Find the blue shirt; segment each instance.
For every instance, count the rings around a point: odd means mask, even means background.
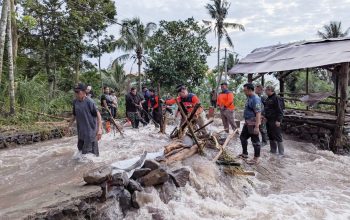
[[[248,120],[256,117],[256,113],[261,112],[262,112],[262,105],[261,98],[255,94],[251,96],[248,96],[245,106],[244,115],[245,120]]]

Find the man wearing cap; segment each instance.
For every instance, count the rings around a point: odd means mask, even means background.
[[[73,102],[73,115],[68,128],[72,126],[73,122],[76,120],[77,124],[78,138],[78,142],[77,146],[79,151],[83,154],[91,153],[99,156],[98,142],[101,138],[102,134],[102,123],[101,116],[94,102],[91,98],[87,97],[86,91],[86,87],[83,83],[78,83],[74,89],[76,98]]]
[[[176,100],[184,105],[185,109],[184,111],[189,115],[192,111],[197,103],[200,103],[200,99],[194,94],[193,93],[189,93],[185,85],[178,85],[176,89],[178,93],[178,97],[175,99],[170,99],[165,101],[166,106],[167,105],[172,105],[176,103]],[[206,121],[205,118],[205,113],[202,107],[199,107],[195,114],[194,119],[194,123],[198,125],[198,127],[202,127],[204,126]],[[204,134],[207,133],[205,128],[200,131]],[[184,118],[181,118],[181,124],[183,124],[185,120]]]
[[[229,90],[226,82],[221,83],[221,90],[222,90],[218,97],[217,102],[217,104],[220,109],[221,116],[225,131],[229,134],[229,128],[230,124],[233,130],[234,130],[238,129],[235,123],[235,114],[234,109],[235,111],[234,100],[234,94]]]

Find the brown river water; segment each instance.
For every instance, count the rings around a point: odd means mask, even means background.
[[[262,149],[262,162],[257,166],[244,165],[245,170],[255,171],[257,175],[253,177],[235,177],[227,176],[220,171],[218,166],[198,155],[173,165],[173,167],[187,167],[191,170],[190,183],[175,192],[175,197],[166,205],[160,200],[157,190],[150,191],[154,196],[154,201],[149,205],[161,211],[167,219],[193,220],[198,219],[304,219],[350,219],[350,157],[335,155],[331,152],[318,150],[313,144],[289,140],[285,141],[286,154],[284,158],[269,154],[267,146]],[[126,129],[126,138],[122,138],[116,134],[104,135],[100,143],[100,158],[89,156],[90,162],[77,161],[73,157],[76,151],[76,137],[66,138],[0,151],[0,220],[10,213],[29,213],[34,211],[36,207],[44,205],[41,200],[52,191],[56,191],[65,186],[83,185],[82,174],[87,170],[100,165],[137,157],[145,151],[150,152],[160,152],[170,141],[167,135],[158,134],[154,126],[146,126],[138,130]],[[125,219],[153,219],[145,207],[137,211],[128,213]],[[112,219],[122,219],[122,215],[118,206],[109,207],[108,216]],[[236,154],[240,153],[241,148],[237,138],[227,147]],[[253,149],[250,145],[248,153],[253,154]],[[215,130],[221,129],[213,125],[210,129]],[[167,134],[173,129],[169,126]]]

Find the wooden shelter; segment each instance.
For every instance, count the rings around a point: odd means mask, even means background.
[[[312,41],[304,41],[295,43],[283,44],[260,48],[255,49],[230,70],[228,74],[247,74],[249,83],[261,78],[261,84],[264,85],[264,75],[274,73],[279,81],[280,87],[280,95],[284,97],[286,101],[301,101],[298,97],[302,96],[310,98],[312,94],[309,93],[309,77],[309,70],[313,68],[317,68],[326,70],[332,73],[336,78],[334,94],[328,94],[328,98],[335,101],[318,101],[317,103],[321,105],[330,105],[335,107],[333,114],[328,114],[321,112],[312,115],[308,114],[302,115],[285,115],[285,122],[300,120],[300,123],[304,123],[311,124],[318,127],[326,127],[333,132],[331,145],[333,151],[338,152],[344,144],[345,139],[343,133],[345,128],[350,122],[350,118],[346,113],[348,98],[349,64],[350,62],[350,38],[342,38],[340,39],[332,39]],[[305,94],[297,93],[289,94],[285,92],[285,78],[299,70],[306,70]],[[309,107],[302,111],[309,112]]]

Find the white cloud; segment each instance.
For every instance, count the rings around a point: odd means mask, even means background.
[[[247,28],[245,32],[229,30],[229,33],[232,38],[235,45],[235,51],[244,56],[257,47],[267,46],[273,44],[317,38],[316,33],[322,26],[332,20],[342,21],[344,28],[350,27],[350,0],[248,0],[240,1],[236,0],[231,2],[231,6],[227,20],[229,22],[234,22],[243,24]],[[145,22],[152,21],[157,22],[161,20],[183,20],[189,17],[193,17],[199,21],[210,18],[204,6],[211,1],[207,0],[116,0],[118,19],[128,18],[138,16]],[[104,67],[108,66],[112,56],[116,57],[122,53],[117,52],[112,55],[105,55],[103,65]],[[216,48],[217,41],[213,33],[208,38],[209,43]],[[208,60],[210,67],[214,67],[216,63],[216,56],[214,53]],[[117,35],[118,27],[113,27],[110,32]]]

